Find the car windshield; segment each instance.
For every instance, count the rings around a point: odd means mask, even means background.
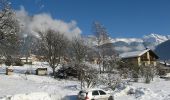
[[[84,91],[80,91],[79,94],[80,95],[86,96],[87,94],[88,93]]]

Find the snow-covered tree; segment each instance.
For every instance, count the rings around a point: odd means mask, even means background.
[[[94,22],[93,27],[93,32],[96,37],[97,42],[96,51],[98,55],[98,59],[100,71],[101,74],[101,70],[102,71],[105,71],[106,67],[105,69],[104,63],[106,59],[104,59],[110,57],[114,58],[112,57],[116,55],[116,54],[112,43],[110,42],[109,35],[106,29],[103,25],[98,22]],[[103,67],[103,70],[102,69]]]
[[[68,41],[66,40],[68,40],[64,35],[64,34],[59,33],[61,32],[57,32],[53,30],[50,29],[45,32],[39,32],[40,39],[39,43],[40,47],[39,52],[41,52],[42,55],[45,56],[45,57],[47,60],[53,71],[53,75],[55,75],[55,70],[61,62],[62,57],[66,54],[65,53],[67,47]]]
[[[83,66],[80,64],[84,63],[82,62],[85,61],[85,58],[87,54],[87,46],[85,45],[83,40],[80,39],[82,38],[75,38],[72,42],[72,52],[73,58],[72,56],[73,60],[74,64],[75,62],[75,68],[77,69],[78,73],[78,78],[80,79],[81,83],[81,89],[82,87],[83,77],[84,69],[83,71]]]
[[[94,22],[93,25],[93,32],[97,39],[97,45],[101,45],[105,43],[105,41],[106,43],[109,38],[109,35],[106,29],[103,25],[98,22]]]
[[[10,55],[14,53],[14,51],[17,51],[18,38],[18,34],[20,30],[19,25],[19,23],[17,19],[16,18],[14,11],[11,9],[10,4],[7,0],[0,0],[0,49],[1,47],[0,51],[1,55]]]
[[[20,55],[26,57],[26,63],[28,63],[28,58],[32,52],[33,51],[37,48],[33,46],[36,44],[34,44],[37,40],[37,38],[31,35],[25,35],[24,37],[20,37],[20,46],[19,44],[20,51]]]
[[[83,67],[81,67],[83,71],[81,78],[82,78],[82,87],[87,88],[91,88],[95,86],[96,86],[96,85],[98,81],[98,71],[94,68],[92,68],[94,67],[86,64],[83,64],[79,65]]]
[[[150,65],[141,65],[140,68],[140,76],[144,78],[145,79],[145,83],[150,83],[151,79],[152,81],[154,77],[155,76],[159,73],[157,73],[157,69],[156,66]]]

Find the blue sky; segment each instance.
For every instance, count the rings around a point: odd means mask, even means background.
[[[56,19],[60,19],[64,21],[69,22],[72,20],[75,20],[82,31],[82,34],[86,35],[91,34],[92,34],[91,29],[92,31],[92,24],[94,21],[98,21],[104,25],[107,29],[109,33],[112,37],[141,37],[148,34],[152,33],[152,32],[164,35],[169,35],[170,33],[170,0],[10,0],[14,9],[20,9],[20,6],[24,6],[24,7],[28,12],[31,16],[32,15],[39,13],[46,13],[51,14],[52,17]]]

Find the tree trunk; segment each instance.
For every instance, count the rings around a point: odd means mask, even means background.
[[[53,75],[54,77],[55,75],[55,67],[52,67]]]
[[[83,86],[83,80],[81,76],[81,91]]]
[[[103,73],[105,71],[104,68],[104,61],[102,61]]]
[[[102,68],[101,70],[101,64],[99,62],[99,71],[100,75],[101,73]]]

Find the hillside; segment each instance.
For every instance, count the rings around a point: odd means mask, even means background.
[[[170,52],[169,54],[170,48],[170,40],[169,40],[167,41],[166,41],[160,44],[156,47],[155,51],[159,56],[161,60],[169,60],[170,58]]]

